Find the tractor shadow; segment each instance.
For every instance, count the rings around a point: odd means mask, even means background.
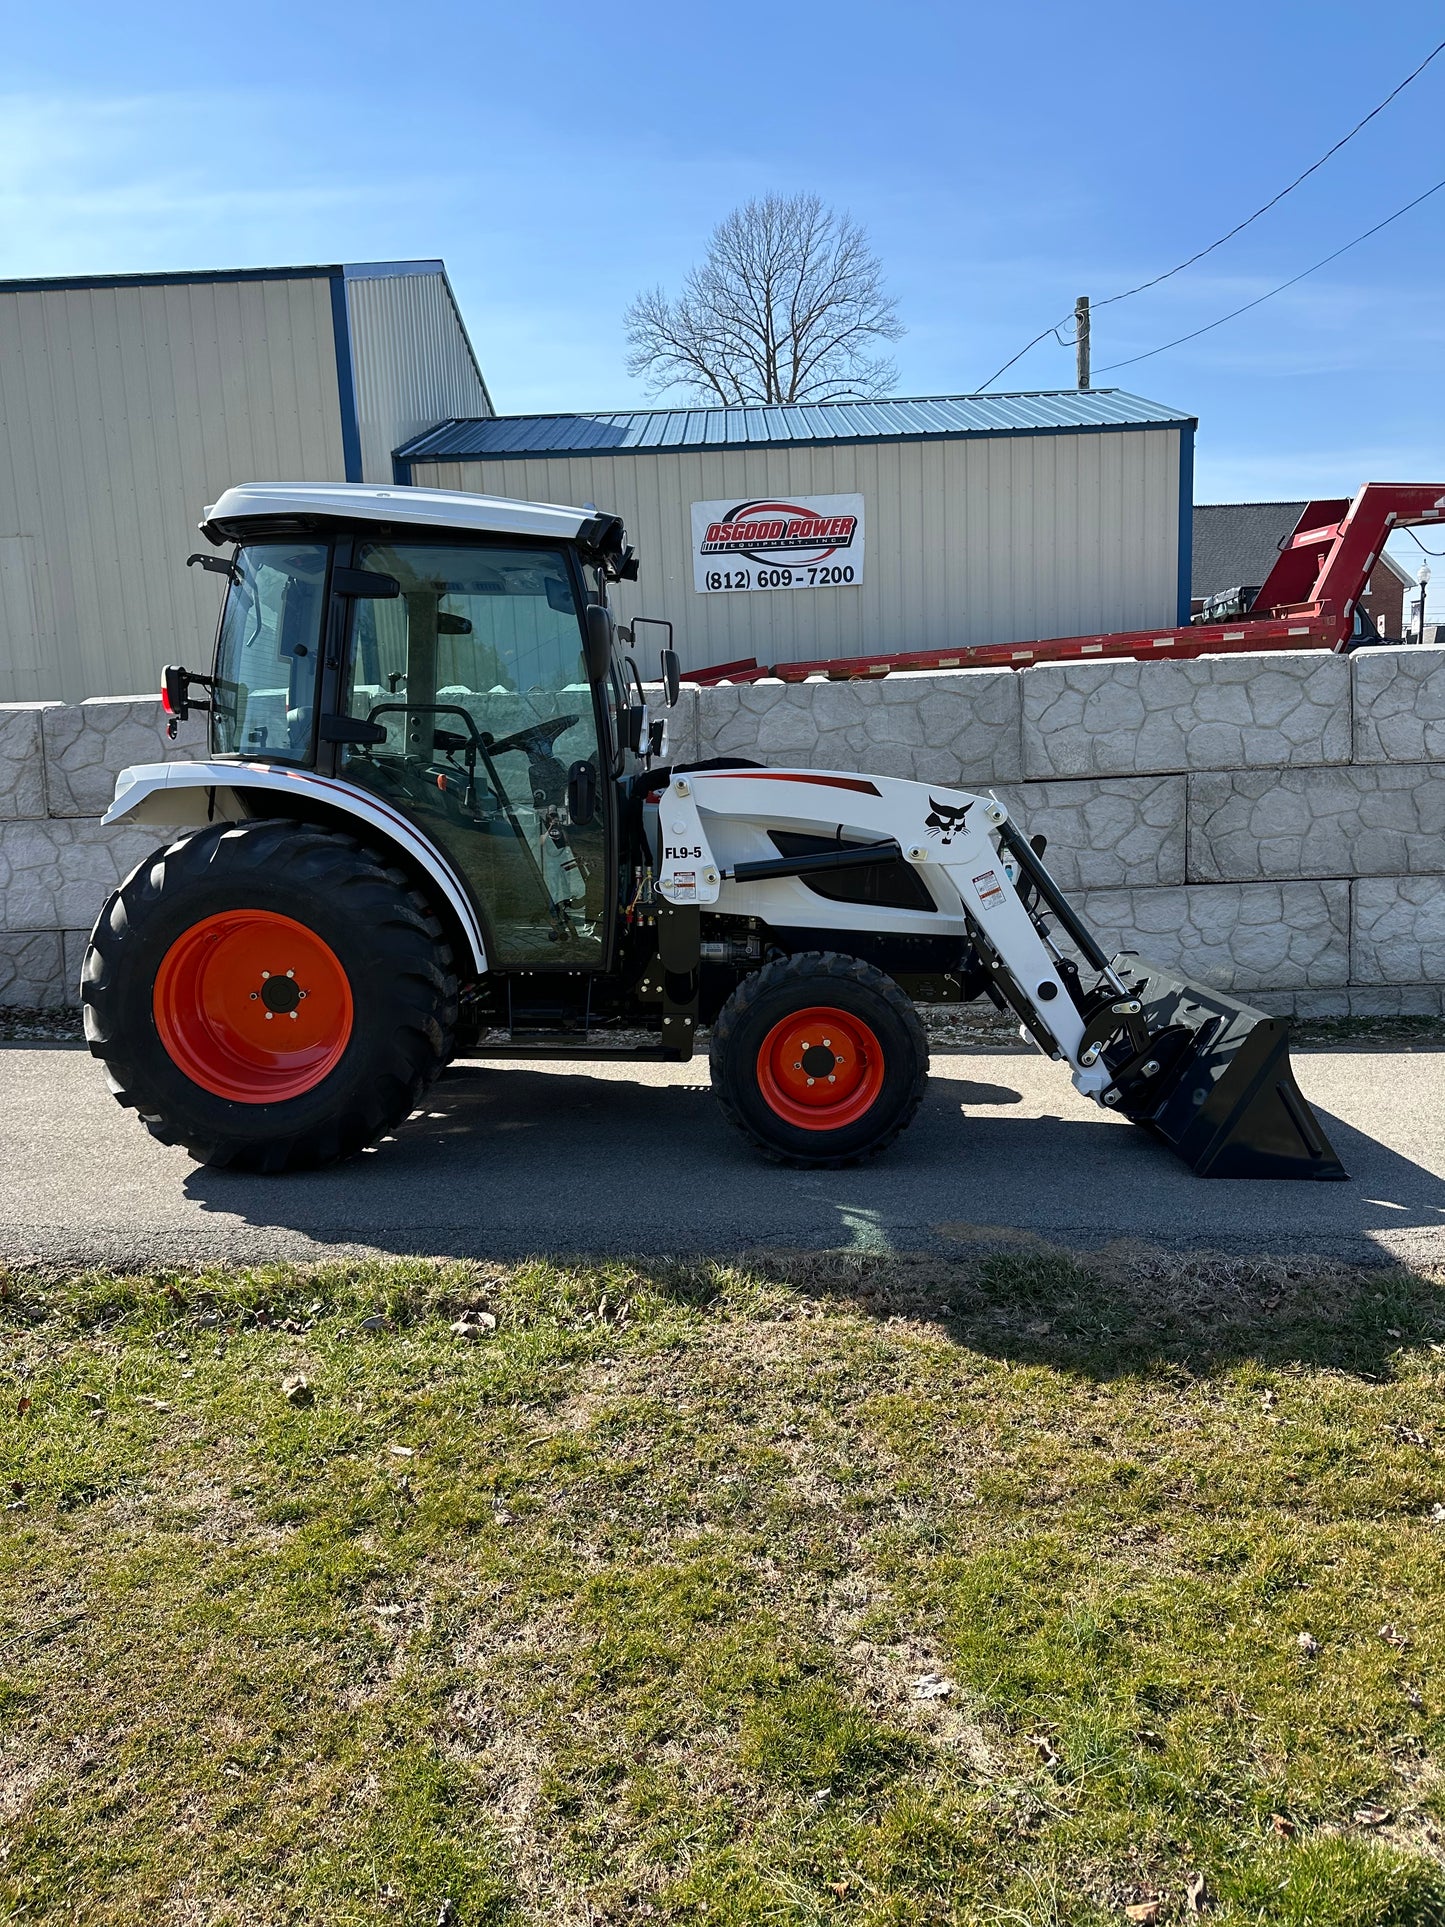
[[[628,1068],[463,1063],[446,1076],[404,1130],[355,1162],[312,1175],[260,1179],[197,1168],[184,1179],[188,1198],[206,1214],[256,1228],[259,1243],[281,1226],[323,1247],[448,1258],[582,1260],[629,1255],[685,1292],[689,1259],[745,1259],[810,1296],[841,1296],[883,1316],[920,1316],[985,1352],[1097,1373],[1137,1368],[1144,1356],[1204,1360],[1256,1350],[1271,1330],[1294,1356],[1319,1345],[1345,1370],[1384,1371],[1401,1333],[1427,1316],[1397,1303],[1407,1277],[1391,1245],[1445,1254],[1445,1180],[1320,1109],[1316,1110],[1353,1182],[1201,1181],[1149,1134],[1095,1111],[1058,1082],[1053,1067],[992,1059],[1017,1082],[936,1073],[919,1116],[900,1143],[870,1164],[837,1171],[797,1171],[762,1162],[722,1120],[701,1065],[678,1067],[645,1084]],[[1396,1283],[1359,1283],[1362,1265]]]

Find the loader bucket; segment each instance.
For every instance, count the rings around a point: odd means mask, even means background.
[[[1157,1099],[1136,1083],[1129,1088],[1123,1108],[1135,1121],[1148,1124],[1200,1177],[1341,1180],[1348,1176],[1294,1078],[1289,1056],[1287,1020],[1271,1017],[1217,990],[1159,969],[1129,952],[1114,958],[1114,968],[1140,999],[1151,1039],[1168,1032],[1172,1050],[1161,1051],[1163,1092]]]

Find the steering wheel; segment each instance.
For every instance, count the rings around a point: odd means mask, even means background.
[[[492,739],[484,734],[483,739],[489,752],[494,756],[520,749],[530,757],[551,757],[555,738],[577,725],[580,719],[576,713],[556,716],[527,726],[503,737]]]

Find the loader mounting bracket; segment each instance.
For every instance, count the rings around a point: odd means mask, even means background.
[[[657,914],[657,958],[662,980],[663,1045],[684,1062],[692,1057],[699,1009],[701,942],[701,915],[697,904],[676,905],[661,900]]]

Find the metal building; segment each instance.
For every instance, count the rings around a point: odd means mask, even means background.
[[[643,561],[641,584],[621,588],[620,611],[670,616],[685,668],[700,668],[751,657],[776,662],[1163,626],[1189,621],[1194,418],[1117,390],[766,407],[714,408],[450,420],[397,448],[396,481],[600,508],[621,514]]]
[[[154,689],[162,662],[206,658],[219,606],[217,578],[185,567],[203,505],[243,480],[390,481],[394,447],[444,415],[488,416],[492,403],[440,260],[211,272],[0,282],[0,702],[132,693]]]

